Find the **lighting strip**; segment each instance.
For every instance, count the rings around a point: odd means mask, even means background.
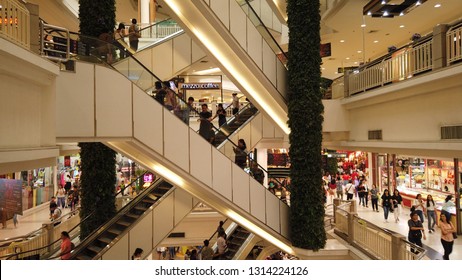
[[[251,222],[245,218],[231,210],[227,210],[226,212],[227,216],[239,224],[248,229],[257,235],[263,238],[282,250],[288,253],[288,254],[295,255],[295,253],[293,249],[292,248],[260,228],[256,226]]]

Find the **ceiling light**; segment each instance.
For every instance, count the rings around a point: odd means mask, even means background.
[[[347,57],[346,60],[349,60],[350,58],[351,57]]]
[[[402,28],[406,27],[403,25],[398,26],[401,28]]]
[[[437,3],[439,4],[435,4],[434,7],[437,8],[441,7],[441,4]]]
[[[366,24],[361,24],[362,29],[363,28],[366,27]]]
[[[404,12],[400,12],[399,16],[404,16]]]
[[[335,73],[334,71],[334,74],[338,74],[337,70]]]
[[[381,2],[382,5],[385,5],[387,3],[385,2],[387,1],[383,0]]]
[[[340,43],[344,43],[346,41],[342,39],[341,41],[340,39]]]
[[[362,51],[360,50],[358,50],[357,53],[362,53]]]
[[[389,15],[388,11],[384,11],[383,14],[383,16],[388,17],[386,16],[390,16]]]
[[[417,1],[415,5],[417,6],[421,5],[421,1]]]
[[[368,16],[371,16],[372,14],[369,10],[367,13]]]
[[[354,64],[358,64],[357,60],[356,62],[355,60]]]
[[[380,41],[376,40],[375,39],[374,43],[378,43]]]

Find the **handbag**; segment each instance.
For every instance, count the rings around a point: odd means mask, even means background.
[[[453,234],[453,239],[457,239],[458,237],[456,232],[451,233]]]

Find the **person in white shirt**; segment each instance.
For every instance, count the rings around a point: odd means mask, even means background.
[[[239,98],[237,97],[237,93],[233,93],[232,96],[232,103],[233,109],[232,111],[233,115],[237,114],[239,110],[240,105],[239,102]]]
[[[218,233],[217,246],[217,253],[214,255],[214,259],[224,259],[224,255],[226,251],[227,246],[225,238],[225,233],[222,231]]]
[[[352,200],[355,192],[355,188],[352,182],[352,180],[349,180],[348,184],[346,184],[345,189],[347,196],[347,200]]]

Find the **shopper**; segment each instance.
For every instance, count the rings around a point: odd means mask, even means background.
[[[395,221],[396,223],[399,221],[399,217],[401,212],[401,209],[402,197],[399,192],[398,189],[395,189],[392,198],[392,204]]]
[[[137,51],[138,47],[139,39],[141,36],[140,31],[139,33],[139,28],[137,24],[137,20],[135,18],[131,21],[132,23],[129,28],[129,40],[130,48],[135,52]]]
[[[114,33],[114,42],[112,43],[118,47],[119,53],[119,58],[121,59],[125,59],[123,58],[127,57],[125,46],[126,46],[124,39],[127,35],[125,30],[125,26],[124,23],[119,23],[118,27]]]
[[[419,219],[419,216],[415,211],[410,214],[411,219],[408,220],[409,231],[408,236],[408,240],[412,243],[422,247],[422,235],[424,240],[426,239],[425,231],[423,227],[422,223]]]
[[[250,175],[257,181],[261,184],[265,183],[264,182],[265,175],[262,169],[260,169],[257,162],[256,161],[252,161],[250,171]]]
[[[345,191],[347,195],[347,200],[352,200],[354,195],[355,189],[354,185],[353,184],[351,178],[346,185],[345,187]]]
[[[386,224],[388,221],[388,215],[390,211],[392,204],[392,196],[389,195],[389,193],[388,189],[385,189],[383,194],[381,198],[382,200],[382,205],[384,213],[384,217]]]
[[[204,245],[201,252],[201,259],[204,260],[212,260],[213,258],[213,249],[209,247],[209,240],[204,240],[203,243]]]
[[[154,99],[158,101],[163,107],[164,105],[164,101],[166,94],[166,92],[162,85],[162,82],[160,81],[156,81],[155,84],[155,90],[152,92],[156,94],[155,95]]]
[[[455,205],[452,201],[453,196],[452,195],[448,195],[445,199],[445,202],[442,207],[441,214],[445,215],[446,217],[446,219],[449,223],[451,220],[451,214],[450,212]]]
[[[440,221],[439,226],[441,230],[441,242],[444,249],[444,253],[443,258],[445,260],[449,260],[449,256],[452,252],[453,249],[454,239],[453,235],[456,231],[455,227],[453,226],[452,222],[447,220],[445,215],[440,215]]]
[[[224,108],[223,109],[223,104],[218,104],[218,108],[216,114],[217,117],[218,115],[218,119],[219,127],[220,127],[226,123],[226,112]]]
[[[237,147],[233,147],[233,150],[235,154],[235,162],[237,165],[243,169],[246,167],[247,163],[247,153],[248,153],[246,144],[244,139],[240,139],[239,138]]]
[[[67,231],[62,231],[61,234],[61,238],[62,242],[60,248],[60,256],[61,260],[66,260],[70,259],[71,255],[72,245],[69,234]]]
[[[373,211],[379,212],[378,207],[378,197],[379,199],[378,192],[377,188],[374,183],[372,186],[372,189],[370,190],[371,198],[372,207]]]
[[[414,207],[414,211],[416,212],[420,219],[423,224],[424,221],[424,217],[425,209],[424,202],[422,198],[421,194],[417,194],[416,198],[413,205]]]
[[[336,179],[336,191],[337,197],[338,199],[343,200],[344,198],[344,189],[343,182],[340,177],[339,175]]]
[[[219,232],[218,238],[217,241],[217,252],[214,256],[214,259],[218,259],[220,260],[224,259],[224,255],[226,251],[227,246],[226,244],[225,233],[223,232]]]
[[[208,108],[207,104],[202,104],[201,107],[202,111],[200,112],[198,121],[200,122],[199,133],[202,137],[210,143],[213,143],[215,138],[214,133],[212,129],[211,119],[212,115],[208,110]]]
[[[140,248],[136,248],[131,258],[133,260],[141,260],[141,257],[144,251],[142,251],[144,250]]]
[[[63,209],[66,207],[66,193],[65,189],[61,186],[60,185],[56,193],[57,201],[58,208],[59,207]]]
[[[434,227],[436,223],[436,216],[435,207],[435,203],[431,195],[427,195],[427,199],[426,203],[427,209],[428,229],[429,233],[435,232],[434,231]]]
[[[235,92],[233,93],[232,94],[232,104],[233,108],[232,112],[234,116],[235,115],[238,113],[240,105],[239,102],[239,98],[237,97],[237,93]]]

